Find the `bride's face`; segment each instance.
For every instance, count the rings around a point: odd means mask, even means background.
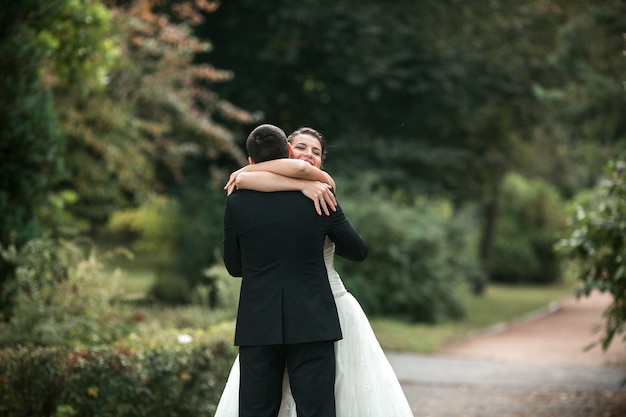
[[[307,134],[300,134],[293,137],[290,143],[292,147],[294,158],[304,160],[317,167],[320,168],[322,163],[322,147],[320,141],[312,136]]]

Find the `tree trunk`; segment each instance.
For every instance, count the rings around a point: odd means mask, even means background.
[[[482,275],[481,279],[477,280],[474,286],[474,293],[478,295],[483,295],[490,277],[490,263],[493,250],[496,223],[499,215],[500,205],[499,201],[500,185],[498,184],[494,186],[494,191],[489,197],[489,199],[486,203],[484,209],[485,217],[484,226],[480,243],[479,254],[482,270]]]

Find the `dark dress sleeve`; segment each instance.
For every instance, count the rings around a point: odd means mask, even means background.
[[[223,245],[223,260],[226,268],[232,277],[242,277],[242,272],[241,253],[238,240],[233,227],[230,209],[229,199],[227,199],[224,212],[224,222]]]
[[[361,236],[347,218],[338,203],[337,210],[331,214],[331,226],[327,236],[335,243],[335,254],[353,261],[362,261],[367,257],[368,251],[367,245]]]

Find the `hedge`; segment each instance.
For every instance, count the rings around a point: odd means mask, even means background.
[[[236,352],[231,339],[225,336],[228,332],[217,337],[203,331],[177,338],[172,334],[168,343],[156,343],[136,340],[114,345],[72,349],[60,347],[20,348],[0,350],[0,415],[8,417],[54,417],[145,416],[156,417],[213,416]]]

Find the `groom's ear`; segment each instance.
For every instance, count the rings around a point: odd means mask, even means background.
[[[289,158],[292,159],[294,158],[294,153],[292,147],[290,143],[288,143],[288,148]]]
[[[250,165],[254,164],[254,162],[250,156],[248,157],[248,161]]]

